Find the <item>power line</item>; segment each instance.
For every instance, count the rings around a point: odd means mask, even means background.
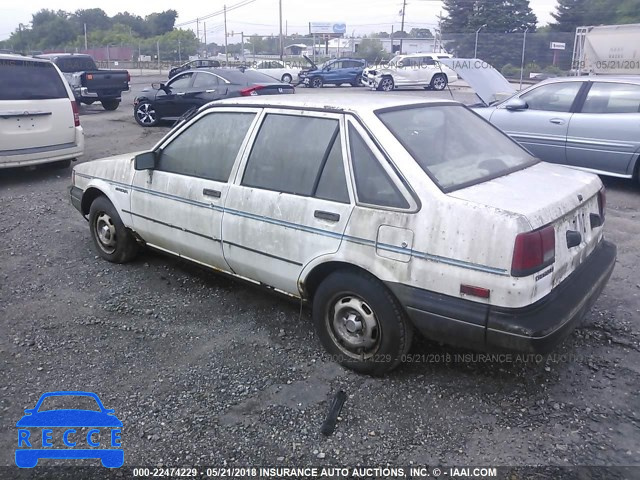
[[[183,22],[179,24],[175,25],[176,28],[188,25],[217,16],[224,15],[226,9],[227,13],[255,2],[258,0],[243,0],[243,1],[220,10],[197,18],[189,21]]]

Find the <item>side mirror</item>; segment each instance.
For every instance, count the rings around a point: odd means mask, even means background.
[[[166,89],[166,85],[163,83],[152,83],[152,88],[156,90],[164,90]]]
[[[156,158],[157,160],[156,152],[152,151],[148,151],[150,152],[145,152],[137,155],[134,160],[134,166],[135,170],[147,170],[154,169],[156,164]]]
[[[505,107],[507,110],[514,111],[525,110],[528,108],[528,104],[523,100],[520,98],[513,98],[505,103]]]

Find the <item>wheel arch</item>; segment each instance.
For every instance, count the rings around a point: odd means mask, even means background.
[[[355,264],[337,260],[329,260],[311,267],[310,271],[302,276],[299,282],[299,287],[303,298],[311,302],[314,295],[322,281],[335,272],[341,270],[346,270],[356,272],[361,272],[374,278],[380,281],[376,276],[366,269]]]
[[[111,201],[108,197],[106,193],[100,189],[96,187],[90,187],[83,193],[81,201],[81,207],[83,215],[88,215],[92,204],[97,197],[104,196]]]

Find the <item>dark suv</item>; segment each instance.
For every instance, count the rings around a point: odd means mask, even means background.
[[[343,58],[330,60],[318,67],[312,60],[305,56],[305,57],[312,65],[311,69],[301,71],[299,75],[300,82],[311,88],[319,88],[326,84],[340,85],[343,84],[349,84],[355,87],[360,86],[363,72],[367,65],[366,60],[361,59]]]

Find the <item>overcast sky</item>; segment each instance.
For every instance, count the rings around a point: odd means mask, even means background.
[[[390,32],[392,24],[397,31],[400,27],[402,0],[283,0],[283,20],[288,23],[288,33],[308,33],[308,22],[346,22],[348,34],[362,35],[382,31]],[[15,2],[8,0],[1,0],[4,5],[0,8],[0,39],[6,39],[21,23],[29,24],[32,13],[44,8],[73,12],[78,9],[101,8],[110,16],[125,11],[142,16],[172,8],[178,11],[177,25],[220,10],[226,2],[219,0],[205,2],[165,0],[142,1],[114,0],[99,3],[85,0],[30,0],[26,2]],[[253,3],[228,13],[228,30],[248,34],[256,33],[266,35],[278,32],[278,0],[255,0]],[[406,12],[406,32],[415,27],[433,28],[437,23],[437,16],[442,8],[442,2],[437,0],[408,0]],[[537,16],[540,26],[552,21],[550,13],[555,11],[556,0],[530,0],[531,6]],[[223,16],[206,19],[207,41],[224,43]],[[227,8],[241,0],[226,0]],[[183,28],[197,28],[195,22]],[[230,38],[230,42],[238,42],[239,38]],[[200,30],[202,38],[203,26],[201,22]]]

